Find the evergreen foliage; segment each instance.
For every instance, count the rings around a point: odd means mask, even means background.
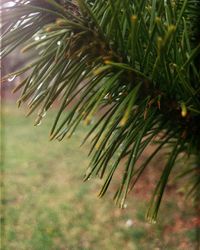
[[[90,124],[93,117],[100,109],[104,108],[104,113],[95,123],[85,140],[92,136],[91,156],[91,163],[86,173],[85,180],[95,175],[106,179],[98,196],[103,196],[107,190],[117,169],[123,168],[121,179],[121,183],[114,196],[116,203],[123,207],[127,195],[151,161],[161,149],[167,147],[168,153],[168,158],[154,192],[147,215],[152,221],[156,220],[158,209],[170,174],[178,159],[186,155],[188,160],[177,165],[180,176],[190,175],[192,179],[189,193],[199,198],[200,177],[199,173],[200,153],[200,135],[199,131],[200,123],[200,36],[199,25],[200,1],[196,0],[122,0],[78,0],[73,2],[69,1],[40,0],[18,0],[14,6],[10,7],[3,5],[2,10],[3,19],[2,30],[2,57],[6,56],[17,47],[24,44],[23,52],[31,50],[36,54],[35,59],[24,68],[10,74],[18,76],[28,71],[28,76],[13,91],[22,90],[18,105],[27,101],[29,109],[28,115],[38,110],[35,126],[40,123],[44,115],[58,98],[60,106],[51,131],[51,138],[61,140],[66,136],[70,137],[80,123]],[[156,143],[155,151],[137,168],[136,163],[143,152],[152,143]],[[65,110],[73,100],[73,105],[69,112]]]

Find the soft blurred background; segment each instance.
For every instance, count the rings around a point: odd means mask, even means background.
[[[34,250],[55,249],[78,249],[101,249],[116,250],[125,249],[132,250],[165,249],[170,250],[183,249],[187,250],[195,249],[195,215],[191,205],[185,201],[181,193],[173,183],[169,186],[159,214],[159,219],[157,223],[152,225],[145,221],[145,212],[156,177],[149,171],[136,188],[134,192],[130,194],[124,209],[118,209],[112,200],[113,190],[118,182],[116,178],[108,193],[103,199],[99,199],[97,195],[102,182],[97,179],[92,179],[84,183],[83,176],[89,162],[87,155],[89,148],[89,143],[81,148],[80,144],[89,127],[81,126],[71,139],[65,139],[61,142],[55,141],[49,142],[48,133],[56,113],[56,107],[47,115],[40,126],[33,127],[33,117],[25,118],[25,108],[18,109],[16,103],[16,96],[12,96],[8,87],[3,100],[4,136],[4,163],[6,200],[5,205],[5,227],[6,233],[5,237],[6,249]],[[14,81],[6,82],[6,86],[12,86]]]
[[[102,200],[97,197],[102,183],[99,179],[92,179],[84,183],[83,177],[89,163],[88,153],[90,147],[89,142],[80,148],[81,142],[89,129],[93,125],[79,127],[72,139],[65,139],[61,142],[56,141],[50,142],[48,134],[57,110],[57,103],[43,120],[41,126],[33,127],[34,116],[26,118],[26,107],[18,109],[16,103],[19,94],[11,94],[12,89],[22,80],[14,77],[3,83],[1,90],[2,104],[1,108],[2,120],[1,126],[2,136],[2,176],[1,181],[5,186],[5,203],[3,207],[3,224],[1,228],[6,233],[2,235],[6,249],[21,250],[98,250],[102,249],[109,250],[157,250],[161,249],[172,250],[195,250],[196,240],[195,226],[198,222],[190,202],[184,200],[183,192],[172,181],[168,187],[161,207],[157,224],[149,224],[145,219],[145,213],[157,176],[151,172],[150,168],[131,194],[130,192],[124,209],[118,209],[112,200],[113,192],[119,181],[117,176],[107,194]],[[17,50],[2,62],[2,76],[16,69],[24,63],[23,55]],[[163,156],[160,156],[155,163],[158,168],[162,166]],[[147,154],[152,153],[150,148]]]

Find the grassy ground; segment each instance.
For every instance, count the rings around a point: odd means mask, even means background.
[[[189,250],[194,248],[194,229],[174,230],[175,219],[180,218],[187,219],[188,213],[179,210],[177,202],[166,202],[161,210],[160,219],[157,225],[151,225],[144,221],[145,204],[137,195],[134,199],[131,195],[127,201],[128,207],[122,210],[118,209],[111,200],[111,193],[102,199],[97,199],[97,193],[101,184],[99,180],[93,180],[83,183],[82,178],[89,161],[87,154],[89,146],[79,147],[80,143],[88,128],[84,127],[79,128],[75,135],[69,140],[49,142],[48,133],[54,112],[50,113],[40,127],[33,127],[33,118],[28,119],[23,116],[23,109],[19,110],[13,105],[6,105],[4,115],[6,124],[5,129],[5,156],[6,214],[6,249],[11,250],[62,250],[124,250],[157,250],[162,249],[171,250],[184,249]],[[178,211],[178,215],[173,212]]]

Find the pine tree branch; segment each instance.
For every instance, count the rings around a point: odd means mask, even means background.
[[[102,178],[107,175],[105,182],[100,192],[100,196],[104,196],[116,171],[123,159],[125,162],[120,185],[114,196],[115,201],[122,207],[128,193],[138,180],[152,159],[165,145],[170,145],[171,152],[152,199],[149,216],[155,220],[159,206],[170,174],[175,165],[177,159],[184,153],[191,155],[198,156],[200,145],[199,127],[200,123],[199,60],[200,56],[199,33],[197,26],[200,8],[199,1],[190,0],[178,1],[122,1],[103,1],[97,0],[91,1],[79,0],[77,4],[66,1],[56,1],[52,0],[40,1],[33,0],[29,2],[19,1],[14,7],[2,7],[3,15],[2,56],[6,56],[17,46],[24,44],[23,52],[30,51],[37,52],[37,59],[24,68],[10,75],[20,75],[31,69],[32,71],[14,91],[22,90],[19,103],[28,102],[29,109],[28,115],[38,110],[35,126],[40,123],[44,115],[55,101],[60,97],[60,106],[51,131],[51,139],[57,138],[61,140],[66,136],[70,137],[81,121],[88,125],[100,108],[106,107],[107,111],[97,121],[86,138],[94,134],[90,153],[92,157],[91,164],[84,179],[96,174]],[[136,163],[143,152],[153,141],[159,145],[153,154],[143,163],[139,169],[135,169]],[[75,103],[66,115],[65,110],[74,99]]]

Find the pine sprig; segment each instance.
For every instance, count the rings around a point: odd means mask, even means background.
[[[161,200],[171,172],[175,165],[177,159],[184,153],[198,158],[200,146],[200,93],[199,54],[200,50],[198,24],[200,7],[198,0],[168,1],[153,1],[109,0],[105,1],[97,0],[92,1],[78,0],[76,4],[69,1],[57,1],[53,0],[37,1],[20,1],[16,2],[15,6],[9,7],[3,6],[2,39],[2,57],[6,56],[18,46],[24,44],[23,52],[32,51],[38,54],[33,62],[11,75],[20,75],[31,69],[32,71],[14,91],[22,89],[19,104],[28,102],[28,116],[37,110],[38,114],[35,122],[37,126],[53,103],[58,99],[60,104],[50,135],[52,139],[56,138],[61,140],[66,136],[70,137],[82,120],[88,125],[97,112],[104,106],[107,110],[95,123],[85,140],[93,135],[91,150],[92,159],[84,180],[86,180],[93,174],[106,179],[99,194],[100,198],[105,194],[120,163],[124,160],[121,183],[114,196],[115,202],[122,207],[129,191],[133,188],[145,169],[162,148],[170,145],[170,153],[152,198],[147,216],[152,220],[156,219]],[[152,143],[159,144],[155,150],[140,167],[136,169],[136,164],[142,153]],[[199,187],[199,177],[190,192]],[[66,114],[65,109],[75,100],[73,106]]]

